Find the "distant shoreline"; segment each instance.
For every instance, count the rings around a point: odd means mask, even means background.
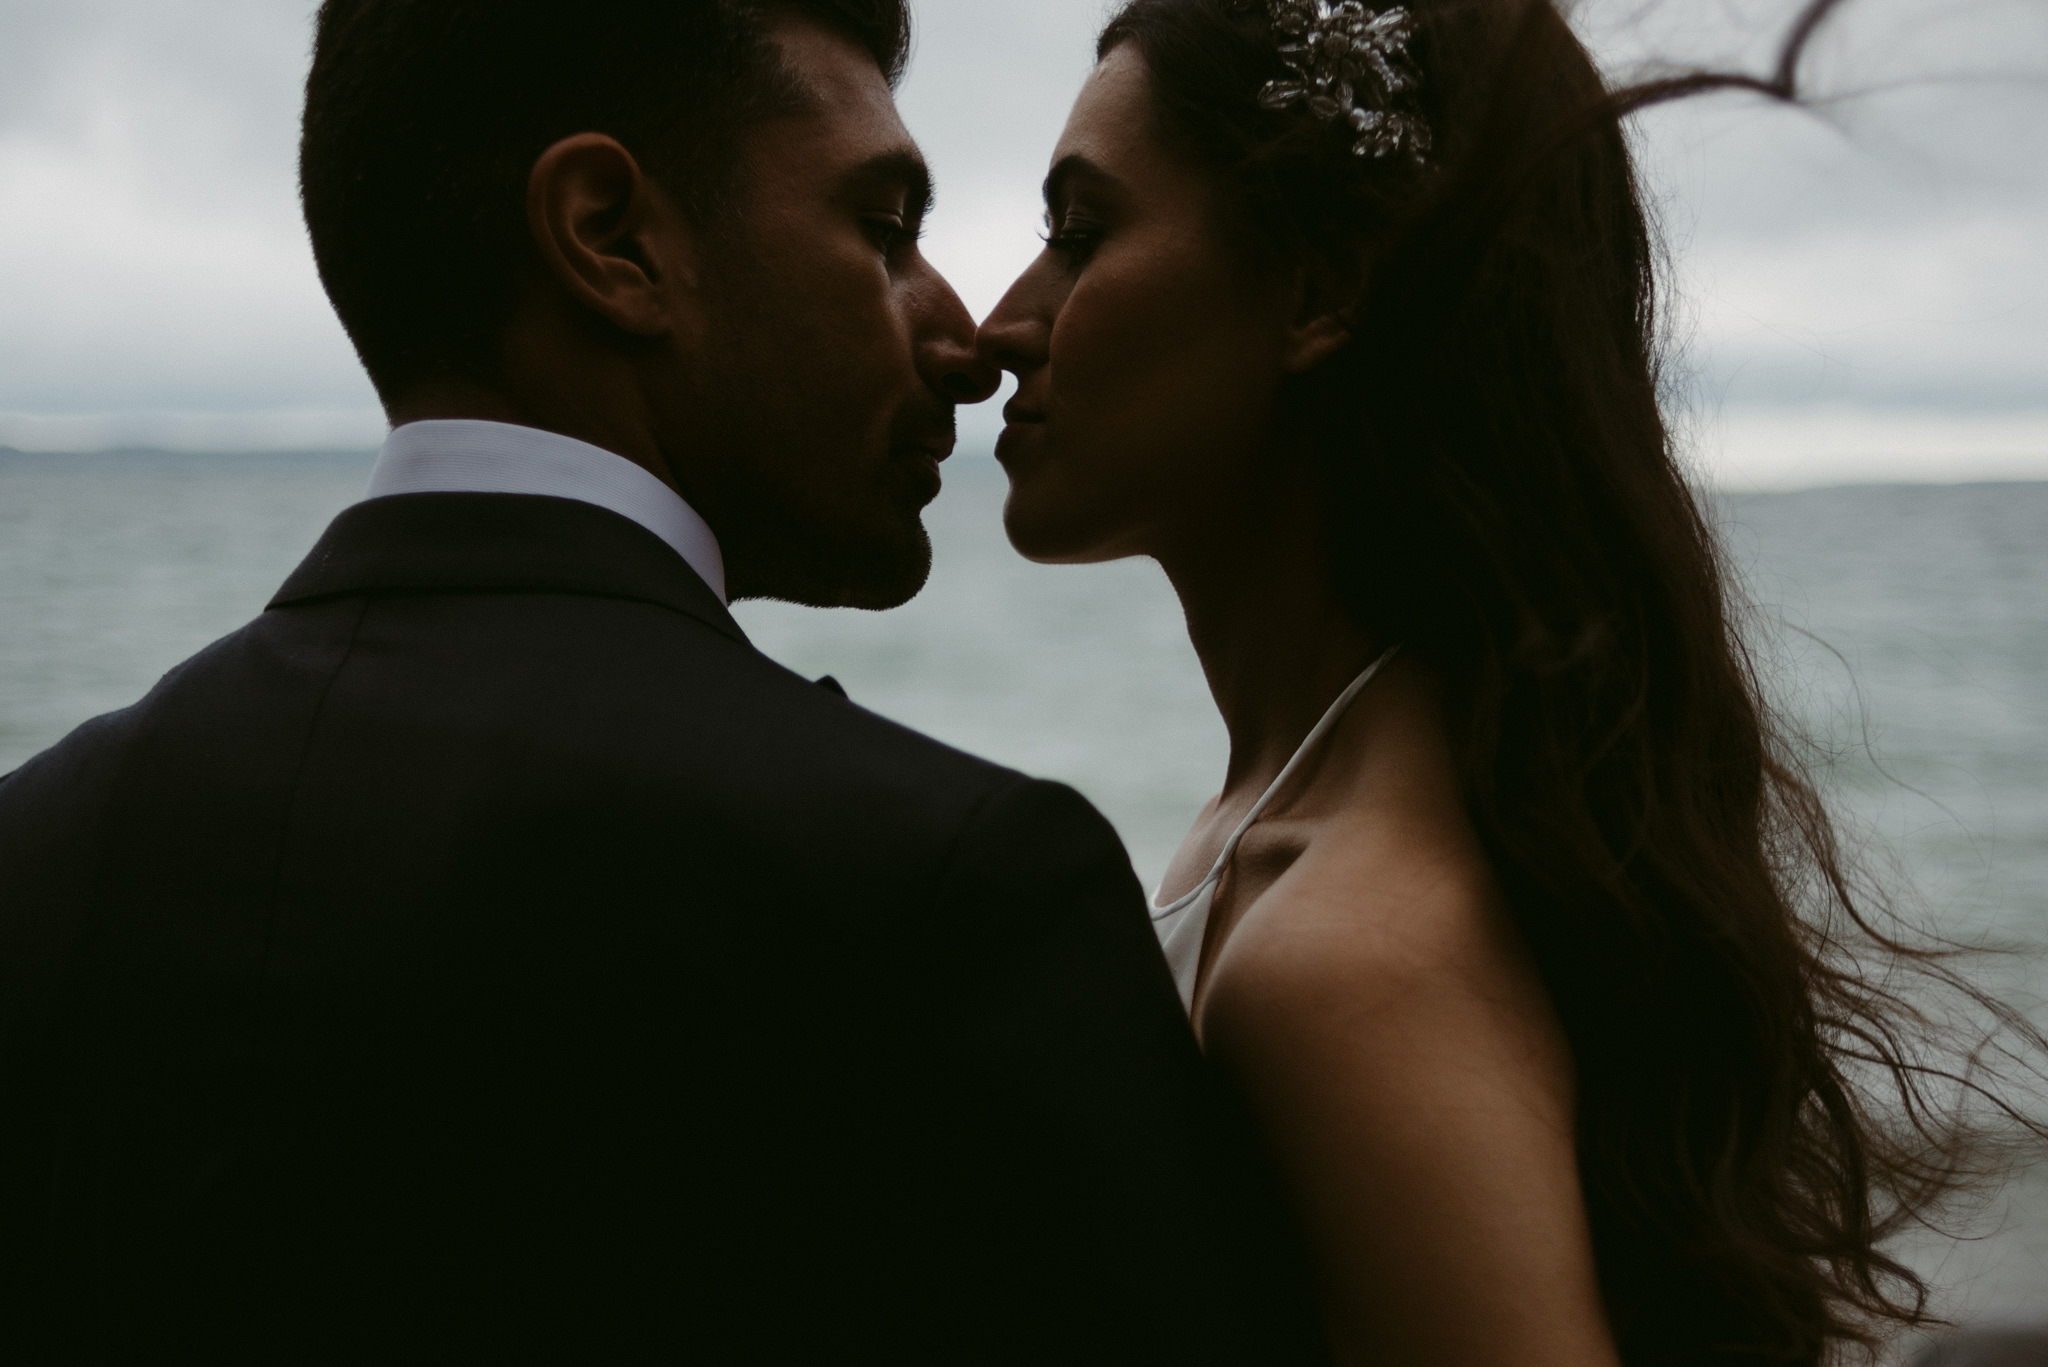
[[[366,464],[375,459],[378,447],[291,448],[215,451],[154,447],[123,447],[83,451],[33,451],[0,445],[0,461],[51,462],[117,460],[212,461],[359,460]],[[2030,478],[1941,480],[1937,479],[1906,479],[1838,480],[1785,487],[1726,486],[1709,489],[1710,496],[1717,498],[1786,497],[1846,490],[1973,490],[2048,486],[2048,475]],[[994,458],[989,450],[965,449],[954,456],[953,461],[991,462]]]

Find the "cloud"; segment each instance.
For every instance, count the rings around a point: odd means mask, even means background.
[[[1924,482],[1965,483],[2041,479],[2048,469],[2048,404],[2034,410],[1996,413],[1820,405],[1786,407],[1751,405],[1700,417],[1688,455],[1718,488],[1746,491],[1785,490],[1844,483]]]
[[[1704,413],[1730,423],[1714,458],[1731,471],[1756,465],[1728,451],[1773,449],[1774,469],[1839,478],[1841,462],[1785,435],[1790,418],[1871,434],[1887,413],[1906,414],[1928,450],[2031,442],[2028,415],[2048,408],[2048,8],[2033,0],[1852,0],[1812,54],[1813,88],[1844,96],[1813,115],[1728,95],[1649,115],[1638,126],[1645,171],[1678,263],[1675,318]],[[297,104],[310,41],[310,0],[0,0],[0,443],[331,444],[338,433],[376,433],[375,399],[321,293],[297,213],[294,179]],[[926,247],[975,311],[985,312],[1038,249],[1038,184],[1106,12],[1103,0],[922,0],[919,50],[900,102],[940,176],[941,198]],[[1761,68],[1796,0],[1583,0],[1575,19],[1607,63],[1623,72],[1658,54]],[[1955,462],[1902,455],[1884,469],[1941,477]],[[994,413],[983,409],[962,426],[985,437]],[[2048,440],[2028,468],[2048,476]]]
[[[300,410],[374,410],[374,398],[320,289],[295,203],[295,112],[307,58],[311,4],[278,0],[6,0],[0,9],[0,271],[0,441],[26,446],[35,436],[106,429],[140,437],[221,431],[220,422],[178,418]]]
[[[1875,0],[1848,6],[1808,63],[1808,87],[1824,100],[1813,112],[1785,110],[1750,97],[1723,96],[1658,111],[1639,126],[1649,182],[1658,192],[1679,262],[1677,298],[1696,324],[1692,354],[1703,394],[1720,403],[1837,404],[1987,412],[2048,404],[2048,329],[2039,325],[2048,302],[2048,9],[2013,0]],[[1739,59],[1760,70],[1770,54],[1755,51]]]

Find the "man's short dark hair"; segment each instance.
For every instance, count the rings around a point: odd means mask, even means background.
[[[582,131],[613,135],[700,222],[714,221],[730,207],[745,131],[797,95],[772,42],[773,25],[791,17],[825,24],[867,47],[893,86],[904,70],[910,43],[908,0],[325,0],[320,11],[301,144],[301,200],[323,282],[373,381],[388,404],[425,379],[491,376],[527,241],[525,194],[531,167],[548,145]]]

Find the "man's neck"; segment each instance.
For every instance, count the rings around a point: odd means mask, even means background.
[[[493,387],[464,380],[444,380],[412,388],[400,401],[386,406],[387,415],[394,428],[415,422],[437,420],[480,420],[532,427],[545,427],[535,412]]]

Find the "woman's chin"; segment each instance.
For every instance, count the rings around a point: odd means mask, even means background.
[[[1041,515],[1020,498],[1013,479],[1012,492],[1005,505],[1003,521],[1006,534],[1013,548],[1024,558],[1041,563],[1052,563],[1050,554],[1058,544],[1058,539]]]
[[[1133,552],[1114,549],[1115,537],[1106,536],[1086,518],[1075,515],[1081,510],[1063,506],[1055,501],[1032,498],[1013,481],[1012,492],[1004,511],[1004,527],[1012,546],[1022,557],[1040,564],[1089,564],[1119,559]]]
[[[1004,509],[1004,528],[1015,551],[1036,563],[1057,564],[1101,563],[1136,553],[1121,546],[1120,524],[1125,521],[1102,495],[1110,491],[1094,481],[1061,477],[1071,467],[1072,453],[1053,453],[1041,427],[1012,428],[1005,434],[1009,439],[997,452],[1011,485]]]

